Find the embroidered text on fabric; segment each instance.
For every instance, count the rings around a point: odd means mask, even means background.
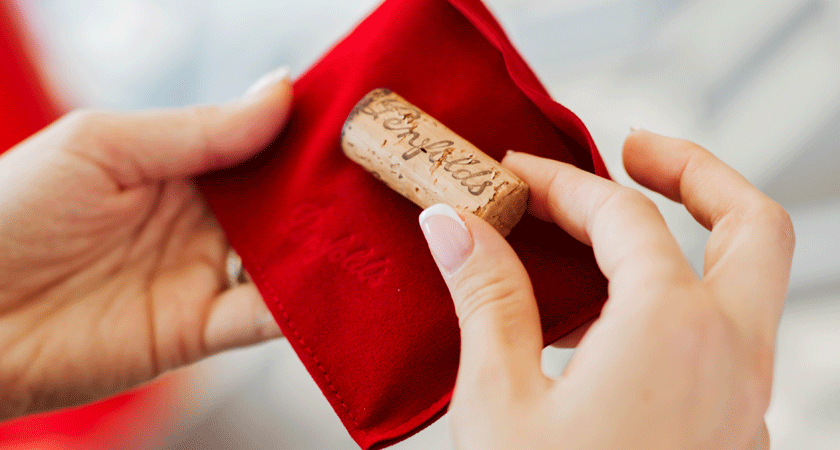
[[[355,235],[348,233],[337,236],[324,236],[318,232],[318,225],[324,213],[323,208],[310,204],[300,204],[292,213],[286,234],[289,240],[299,245],[311,255],[328,258],[330,262],[337,263],[344,269],[353,274],[359,279],[367,283],[372,287],[379,286],[385,278],[389,263],[388,258],[377,254],[374,250],[364,245]]]

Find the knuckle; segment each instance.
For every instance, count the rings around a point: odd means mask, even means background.
[[[776,202],[770,199],[765,197],[765,199],[759,203],[754,214],[758,221],[760,226],[774,234],[779,240],[783,244],[792,251],[795,241],[795,234],[793,224],[789,213],[780,205]]]
[[[605,195],[593,205],[594,210],[590,216],[596,219],[593,222],[597,221],[599,215],[607,211],[655,211],[658,215],[658,209],[653,201],[637,190],[623,186],[618,186]]]
[[[626,206],[630,205],[634,208],[642,207],[645,208],[656,208],[656,207],[653,201],[639,191],[625,186],[620,186],[605,198],[602,204],[603,207],[611,207],[615,205],[621,205]]]
[[[81,148],[92,147],[98,147],[101,134],[107,131],[107,125],[109,114],[102,111],[90,109],[78,109],[68,113],[59,120],[56,128],[59,132],[59,138],[65,145],[69,145],[71,148],[77,146]]]
[[[469,321],[475,320],[477,316],[492,314],[495,320],[500,320],[504,322],[519,320],[521,307],[518,297],[521,287],[516,284],[512,278],[499,273],[492,274],[488,273],[479,273],[462,280],[455,290],[454,297],[459,300],[455,303],[457,315],[462,326]]]
[[[781,205],[758,191],[753,198],[742,205],[736,214],[732,214],[732,220],[728,225],[734,229],[741,228],[750,233],[766,238],[768,244],[784,249],[791,256],[795,245],[795,231],[790,215]]]
[[[185,109],[185,113],[190,121],[200,130],[205,130],[221,116],[221,107],[216,105],[203,105],[199,106],[190,106]]]
[[[679,139],[676,145],[676,150],[679,152],[686,153],[693,157],[705,157],[710,155],[709,151],[703,147],[692,141],[687,140],[683,139]]]
[[[222,114],[220,106],[210,105],[203,106],[192,106],[188,107],[184,110],[185,120],[195,137],[196,147],[208,150],[204,153],[208,161],[204,161],[208,167],[213,166],[218,163],[217,159],[219,155],[215,151],[217,141],[213,132],[214,128]]]
[[[556,201],[566,194],[568,190],[566,183],[567,178],[564,174],[564,167],[561,162],[555,163],[549,163],[552,168],[552,173],[547,185],[547,195],[549,201]]]
[[[653,201],[637,190],[617,185],[591,202],[588,206],[586,229],[589,236],[597,234],[599,230],[608,233],[613,233],[607,229],[626,220],[632,220],[640,215],[660,215],[658,208]]]
[[[216,105],[202,105],[200,106],[194,105],[186,108],[185,111],[186,115],[195,122],[197,126],[203,126],[209,122],[213,121],[218,116],[220,111],[220,107]]]
[[[77,109],[65,115],[61,121],[64,126],[72,132],[82,134],[86,134],[99,129],[103,125],[105,112],[89,109]]]
[[[709,151],[689,141],[683,141],[678,150],[685,154],[684,162],[681,170],[680,179],[690,186],[695,186],[695,189],[702,190],[706,190],[711,187],[713,183],[713,178],[709,175],[720,170],[720,160]]]

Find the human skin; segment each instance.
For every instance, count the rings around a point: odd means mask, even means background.
[[[461,326],[462,360],[450,409],[455,442],[459,448],[702,449],[768,448],[769,442],[762,417],[769,403],[775,336],[786,290],[794,241],[792,227],[785,211],[705,150],[687,142],[638,131],[629,136],[624,151],[626,169],[639,183],[683,204],[711,232],[703,277],[693,273],[653,203],[641,194],[565,164],[514,152],[502,162],[531,186],[531,213],[558,226],[594,249],[599,266],[609,280],[610,297],[599,319],[563,342],[580,346],[561,377],[550,380],[540,371],[541,336],[537,309],[526,271],[508,244],[493,228],[474,216],[463,215],[464,228],[448,216],[427,215],[423,229],[452,295]],[[278,337],[280,332],[252,283],[228,287],[224,267],[228,246],[222,232],[189,177],[245,160],[260,151],[280,132],[292,100],[291,84],[277,71],[257,83],[243,99],[226,105],[135,113],[75,112],[0,156],[0,419],[85,403],[126,389],[214,353]]]
[[[0,156],[0,419],[85,403],[136,386],[162,373],[216,353],[274,338],[282,334],[252,283],[229,287],[225,267],[229,247],[222,231],[189,177],[240,162],[259,152],[280,132],[292,103],[292,86],[281,69],[262,78],[242,99],[223,105],[128,113],[74,111]]]
[[[516,152],[508,154],[502,163],[531,186],[530,212],[542,219],[552,221],[576,239],[593,247],[597,263],[609,281],[609,297],[599,318],[564,343],[578,347],[560,378],[548,378],[541,371],[542,334],[535,299],[527,273],[508,243],[483,221],[469,214],[460,214],[464,227],[449,215],[423,212],[420,224],[451,293],[461,328],[461,362],[449,413],[457,449],[767,449],[770,445],[763,417],[770,399],[776,332],[786,293],[794,244],[794,233],[788,214],[735,171],[696,144],[643,131],[632,131],[624,145],[624,165],[637,182],[675,201],[682,202],[697,221],[711,231],[706,251],[703,275],[698,276],[686,260],[654,203],[641,193],[562,163]]]

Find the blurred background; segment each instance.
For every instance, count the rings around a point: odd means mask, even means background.
[[[737,169],[791,212],[798,237],[790,291],[779,335],[773,398],[767,417],[774,449],[840,449],[840,0],[485,0],[556,100],[578,114],[589,128],[615,179],[632,185],[621,166],[619,149],[631,125],[696,141]],[[22,0],[15,3],[34,41],[39,65],[61,105],[132,109],[224,101],[234,98],[262,74],[282,64],[290,64],[293,75],[300,74],[378,4],[379,0]],[[357,449],[285,340],[222,355],[177,374],[180,386],[167,402],[181,406],[148,425],[125,448],[182,449]],[[693,264],[700,270],[707,234],[681,208],[650,192]],[[394,449],[451,449],[448,425],[445,418]],[[550,374],[559,374],[572,351],[547,349],[543,369]]]

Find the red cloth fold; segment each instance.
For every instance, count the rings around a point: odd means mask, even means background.
[[[51,102],[41,85],[39,77],[25,51],[23,36],[19,29],[21,18],[14,2],[0,0],[0,63],[0,154],[40,129],[58,116],[58,112]]]
[[[295,83],[295,107],[286,129],[266,151],[240,166],[200,177],[198,183],[286,336],[354,439],[364,448],[382,448],[422,429],[445,412],[457,373],[460,333],[451,300],[416,222],[421,209],[389,189],[344,156],[338,143],[342,124],[357,101],[374,87],[389,87],[498,160],[508,148],[561,160],[606,177],[607,173],[588,132],[576,116],[551,98],[479,0],[387,0]],[[538,298],[545,342],[553,341],[598,314],[607,294],[606,282],[596,265],[592,252],[556,227],[527,214],[507,238],[528,269]]]

